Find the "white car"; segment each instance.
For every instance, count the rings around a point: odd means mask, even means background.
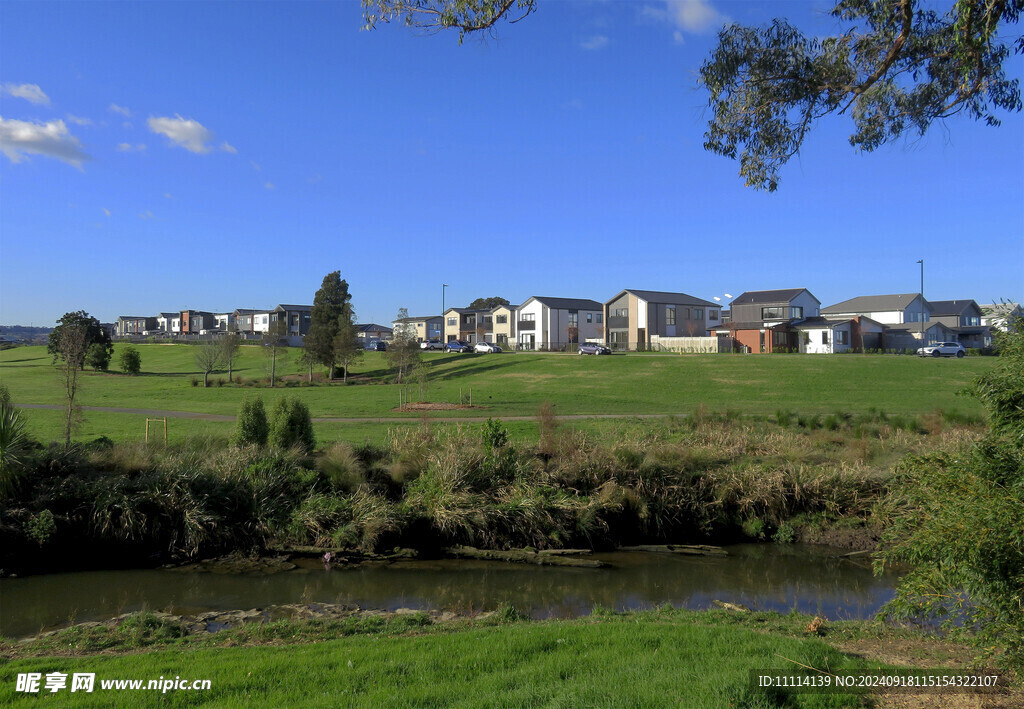
[[[922,357],[927,356],[936,357],[945,356],[961,358],[966,355],[965,349],[961,343],[957,342],[939,342],[917,349],[917,355]]]
[[[444,344],[439,340],[430,340],[428,341],[424,341],[420,343],[420,348],[424,350],[444,350]]]
[[[482,341],[477,343],[474,348],[474,352],[479,353],[502,353],[502,348],[490,342]]]

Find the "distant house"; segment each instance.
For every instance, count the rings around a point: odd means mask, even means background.
[[[983,348],[991,345],[991,335],[990,328],[982,323],[983,312],[980,306],[972,299],[960,300],[930,301],[932,321],[937,321],[948,327],[956,335],[955,339],[967,348]]]
[[[444,341],[463,340],[473,343],[484,340],[488,340],[492,337],[493,317],[491,309],[448,308],[444,314]]]
[[[180,312],[161,312],[157,317],[156,329],[160,330],[165,333],[176,333],[180,332]]]
[[[1005,332],[1014,321],[1024,319],[1024,308],[1021,304],[1007,301],[997,303],[981,305],[982,315],[982,324],[991,328],[1001,330]]]
[[[304,336],[310,329],[312,305],[297,305],[279,304],[270,314],[270,323],[285,322],[287,335],[292,338]]]
[[[241,333],[249,333],[251,334],[268,332],[269,328],[271,310],[245,309],[237,309],[233,312],[236,330]]]
[[[587,299],[534,296],[529,298],[516,308],[516,340],[518,349],[533,350],[551,350],[574,349],[580,342],[604,338],[604,308],[600,302]]]
[[[180,311],[180,328],[178,331],[184,334],[199,334],[205,331],[216,329],[216,320],[213,313],[205,311],[192,310]]]
[[[152,331],[157,329],[157,318],[154,316],[120,316],[116,322],[114,332],[116,336],[123,337],[135,335],[141,335],[145,332]]]
[[[236,332],[237,330],[234,312],[224,312],[222,313],[214,313],[215,329],[224,332]]]
[[[851,351],[863,351],[882,347],[885,326],[866,317],[844,318],[833,319],[820,317],[807,318],[791,326],[799,335],[799,351],[808,354],[830,354]]]
[[[804,340],[803,334],[794,326],[809,318],[818,318],[821,314],[819,300],[806,288],[745,291],[733,300],[730,307],[731,319],[712,329],[720,338],[720,350],[741,349],[752,353],[799,352]],[[824,329],[830,327],[825,323],[817,323]]]
[[[393,329],[386,326],[372,323],[366,324],[357,324],[356,327],[357,338],[363,342],[369,342],[377,340],[387,340],[391,339],[393,333]]]
[[[829,318],[838,318],[864,316],[887,326],[884,337],[883,348],[893,350],[915,349],[924,343],[942,341],[955,338],[948,328],[934,328],[929,325],[931,318],[931,306],[920,293],[877,295],[861,296],[837,303],[822,309],[822,315]]]
[[[421,316],[419,317],[409,317],[398,319],[392,322],[392,333],[395,334],[404,329],[409,336],[419,342],[430,340],[442,340],[442,330],[443,316]]]
[[[655,335],[662,337],[706,337],[709,322],[720,322],[720,305],[683,293],[625,289],[604,303],[605,335],[606,344],[613,349],[622,350],[632,349],[641,350],[647,349],[650,336]]]
[[[492,324],[493,342],[503,347],[508,347],[510,343],[516,343],[516,329],[517,307],[512,305],[498,305],[492,309]]]

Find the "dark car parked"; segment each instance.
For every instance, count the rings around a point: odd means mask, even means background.
[[[386,351],[386,343],[383,341],[376,340],[370,342],[366,344],[365,349],[372,351]]]
[[[588,343],[590,342],[579,345],[578,354],[582,355],[586,354],[591,355],[611,355],[611,349],[597,343]]]
[[[447,352],[473,352],[473,345],[467,341],[457,340],[453,340],[446,343],[445,347]]]

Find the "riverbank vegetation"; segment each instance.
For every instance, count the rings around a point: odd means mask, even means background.
[[[557,706],[816,707],[862,707],[871,700],[864,694],[812,694],[751,687],[751,669],[795,671],[807,666],[830,672],[889,668],[859,647],[860,657],[833,646],[878,637],[924,643],[923,634],[882,628],[873,623],[816,623],[808,616],[762,613],[696,612],[666,608],[654,611],[618,614],[598,609],[587,619],[526,622],[513,610],[437,623],[424,613],[253,624],[213,634],[190,635],[169,621],[145,614],[128,617],[114,627],[72,628],[26,644],[0,646],[7,659],[0,695],[4,703],[39,699],[14,692],[13,676],[20,672],[95,672],[97,679],[174,677],[212,680],[209,692],[170,693],[164,697],[171,702],[214,702],[224,706],[332,704],[351,706]],[[75,697],[77,707],[150,701],[145,692],[97,692]],[[931,668],[939,664],[933,654],[925,665],[908,656],[907,663]]]

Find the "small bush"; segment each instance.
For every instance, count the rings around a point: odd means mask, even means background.
[[[337,442],[332,445],[317,459],[316,466],[331,482],[334,487],[341,491],[348,493],[354,492],[367,481],[362,462],[351,445],[344,442]]]
[[[86,356],[85,364],[98,371],[108,371],[111,356],[111,352],[106,345],[96,342],[89,346]]]
[[[200,380],[196,377],[191,377],[190,382],[192,387],[198,387],[199,381]]]
[[[131,375],[137,375],[141,370],[141,356],[137,349],[129,345],[122,350],[119,358],[121,371],[126,374]]]
[[[315,440],[309,410],[297,397],[286,397],[279,400],[275,406],[270,431],[270,443],[278,448],[283,449],[297,446],[307,453],[312,452],[315,447]]]
[[[247,399],[242,402],[236,424],[235,443],[239,445],[256,445],[261,446],[266,445],[269,431],[265,409],[261,398],[257,397],[253,399]]]
[[[225,384],[225,379],[221,377],[216,379],[215,382],[216,387],[223,387]]]

